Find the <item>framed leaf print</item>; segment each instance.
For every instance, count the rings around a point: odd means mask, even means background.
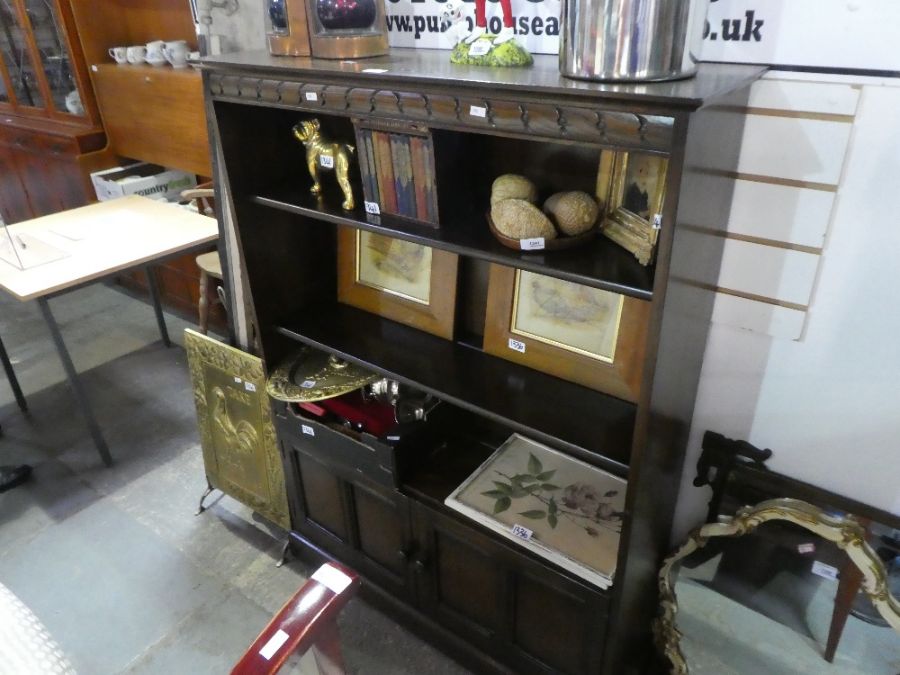
[[[445,500],[446,505],[602,588],[609,587],[614,576],[625,503],[626,482],[620,478],[514,433],[500,448]]]
[[[453,337],[458,259],[456,255],[411,242],[349,227],[338,227],[338,301],[448,339]]]
[[[644,301],[559,279],[493,264],[490,273],[484,343],[486,352],[633,402],[639,397],[650,304]]]

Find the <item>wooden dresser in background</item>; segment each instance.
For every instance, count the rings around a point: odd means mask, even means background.
[[[106,150],[106,141],[79,43],[75,36],[74,18],[65,3],[40,0],[9,0],[0,6],[0,216],[6,222],[15,222],[86,204],[94,197],[89,177],[91,171],[114,164],[115,158]]]
[[[147,161],[197,174],[201,182],[210,178],[212,173],[200,73],[191,68],[176,70],[169,66],[116,64],[107,51],[114,46],[143,45],[154,40],[186,40],[193,51],[198,47],[188,0],[64,0],[71,9],[107,136],[109,149],[120,157]],[[158,277],[164,303],[185,317],[196,316],[199,297],[199,271],[192,255],[172,260],[159,268]],[[121,278],[125,287],[144,292],[147,280],[140,273]],[[225,326],[225,318],[219,305],[210,315],[211,326],[220,330]]]

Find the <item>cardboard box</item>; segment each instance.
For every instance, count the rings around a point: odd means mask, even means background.
[[[135,194],[155,199],[165,199],[171,201],[178,201],[182,191],[196,186],[197,182],[195,175],[180,170],[170,169],[154,164],[142,162],[116,167],[92,173],[91,178],[98,200],[104,201]]]

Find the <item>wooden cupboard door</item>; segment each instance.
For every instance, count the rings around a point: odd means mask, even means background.
[[[418,504],[414,510],[415,535],[421,548],[414,564],[419,571],[420,604],[427,613],[455,632],[475,643],[496,658],[508,664],[518,673],[563,673],[575,675],[600,672],[608,609],[608,596],[603,592],[535,559],[526,553],[467,524]]]
[[[410,568],[413,553],[408,500],[397,491],[357,481],[350,484],[353,504],[355,549],[357,553],[356,567],[362,573],[383,587],[411,599],[415,596]]]
[[[331,539],[333,543],[339,543],[349,547],[351,543],[350,536],[350,505],[346,484],[323,464],[302,453],[296,453],[296,465],[299,475],[297,486],[299,490],[300,522],[294,524],[301,532],[318,541],[322,540],[322,535],[326,535],[323,544],[327,546],[327,539]]]
[[[415,508],[416,541],[419,547],[413,564],[417,574],[420,604],[426,612],[458,633],[476,642],[484,648],[495,644],[498,638],[506,641],[509,590],[507,573],[495,554],[498,548],[490,539],[453,520],[421,506]]]
[[[536,570],[527,570],[523,568],[515,575],[514,595],[513,648],[526,658],[555,673],[599,673],[599,662],[606,621],[606,603],[584,588],[551,574],[538,574]]]

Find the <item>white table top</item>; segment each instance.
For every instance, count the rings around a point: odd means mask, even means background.
[[[9,225],[8,229],[13,238],[32,244],[29,251],[35,256],[44,253],[44,248],[64,257],[21,269],[0,258],[0,288],[23,301],[48,295],[191,248],[218,239],[218,227],[215,219],[194,213],[174,205],[138,196],[128,196]],[[6,236],[0,228],[0,237]]]

